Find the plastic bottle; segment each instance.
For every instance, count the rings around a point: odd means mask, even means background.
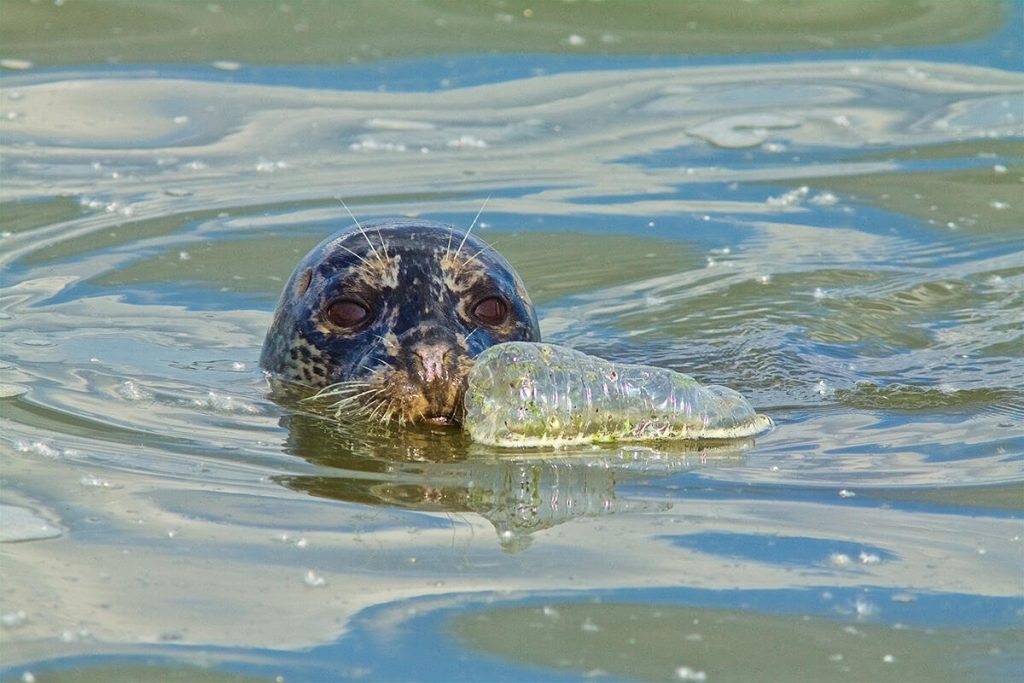
[[[740,394],[723,386],[703,385],[687,375],[657,367],[615,363],[565,347],[542,343],[512,342],[492,346],[477,357],[468,378],[464,427],[476,442],[503,447],[561,446],[608,442],[674,439],[731,439],[751,437],[773,427],[771,419],[756,412]]]

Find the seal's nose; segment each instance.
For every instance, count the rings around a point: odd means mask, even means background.
[[[444,343],[432,343],[424,342],[414,345],[411,350],[416,373],[424,384],[429,384],[439,382],[445,382],[450,379],[453,362],[452,346]]]

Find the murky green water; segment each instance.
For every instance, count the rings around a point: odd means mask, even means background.
[[[1023,7],[992,2],[890,3],[232,3],[6,2],[0,3],[2,279],[0,633],[3,680],[579,680],[1012,680],[1024,665],[1024,199]],[[662,365],[738,389],[779,426],[757,441],[695,451],[638,447],[511,453],[488,450],[451,431],[352,432],[294,413],[270,400],[256,359],[281,284],[305,250],[350,220],[339,197],[359,216],[414,215],[467,226],[489,196],[478,231],[519,268],[538,308],[545,339],[618,360]]]

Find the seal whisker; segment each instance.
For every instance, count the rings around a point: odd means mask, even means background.
[[[463,237],[463,238],[455,254],[452,258],[453,260],[457,258],[461,250],[480,217],[490,199],[490,195],[483,201],[483,203]]]
[[[367,398],[367,397],[374,398],[380,394],[383,389],[379,387],[374,387],[364,391],[344,397],[332,404],[332,407],[337,408],[345,407],[354,403],[365,403]]]
[[[341,204],[355,223],[360,233],[365,239],[375,258],[383,264],[387,262],[384,259],[373,244],[361,223],[341,197],[335,197]],[[383,239],[378,226],[377,233],[383,247]]]
[[[487,251],[491,248],[489,245],[485,245],[473,255],[466,258],[460,266],[460,270],[467,265],[472,262],[477,260],[477,259],[483,252]]]
[[[370,262],[364,257],[352,250],[342,244],[338,244],[337,246],[354,256],[365,265],[370,266]]]
[[[339,395],[346,394],[352,391],[372,386],[369,382],[358,380],[340,382],[328,385],[322,388],[314,394],[301,399],[303,401],[310,401],[324,398],[328,398]]]
[[[368,370],[372,372],[381,368],[382,367],[386,367],[390,369],[394,369],[393,365],[390,361],[383,359],[375,359],[377,364],[374,368],[364,362],[359,363],[359,369]],[[384,337],[381,335],[376,335],[377,339],[384,341]]]
[[[375,419],[379,413],[389,405],[390,401],[386,398],[382,398],[374,403],[368,404],[366,407],[369,412],[368,414],[371,419]]]

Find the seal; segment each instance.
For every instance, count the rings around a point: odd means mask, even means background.
[[[263,346],[259,364],[276,379],[322,389],[321,394],[337,399],[336,406],[386,422],[454,424],[462,420],[466,376],[476,356],[487,348],[505,341],[540,341],[540,334],[534,308],[518,274],[500,254],[469,232],[441,223],[421,220],[391,219],[349,226],[321,242],[300,261],[283,290]]]

